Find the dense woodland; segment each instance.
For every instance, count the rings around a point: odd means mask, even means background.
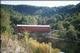
[[[52,48],[58,48],[62,51],[66,53],[79,53],[80,51],[79,52],[80,46],[80,3],[76,5],[71,5],[56,7],[48,8],[50,7],[39,7],[35,6],[23,5],[8,5],[0,4],[1,5],[0,10],[1,10],[0,13],[1,13],[0,18],[0,24],[1,22],[0,29],[1,27],[0,31],[2,34],[2,35],[7,33],[8,34],[10,35],[6,35],[4,36],[9,36],[13,38],[14,39],[15,39],[13,35],[16,35],[17,37],[17,31],[16,33],[15,28],[16,24],[21,24],[34,25],[32,24],[36,25],[34,24],[39,25],[39,24],[42,25],[46,25],[46,24],[51,26],[51,37],[53,37],[60,38],[56,41],[55,39],[55,41],[49,38],[47,38],[44,36],[41,37],[43,38],[42,41],[44,39],[45,40],[44,42],[46,43],[40,43],[35,40],[30,39],[32,38],[28,39],[33,41],[34,42],[36,43],[34,44],[32,42],[29,43],[32,43],[34,45],[36,46],[34,47],[39,47],[37,46],[35,45],[37,44],[39,44],[44,45],[44,49],[46,46],[48,50],[49,49],[47,44],[46,42],[50,42],[50,43],[52,46]],[[62,46],[59,46],[60,42],[60,39],[64,39],[64,43],[65,41],[64,45],[65,45],[64,47],[62,43]],[[42,53],[43,52],[38,52],[40,51],[38,50],[42,48],[37,48],[33,53]],[[29,37],[25,38],[27,39],[26,41],[30,42],[28,40],[27,38]],[[55,50],[54,53],[57,53],[55,49],[53,50]],[[38,38],[39,34],[38,34],[36,38]],[[49,50],[47,53],[50,53]],[[30,53],[32,52],[27,51]],[[28,43],[25,44],[28,45]],[[10,37],[5,37],[8,38]],[[43,53],[46,53],[44,52],[44,50]],[[2,43],[4,43],[3,41]],[[33,48],[32,49],[33,51]]]

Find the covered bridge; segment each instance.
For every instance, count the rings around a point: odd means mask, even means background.
[[[17,32],[50,32],[50,25],[18,25],[20,24],[16,25],[17,28]]]
[[[36,39],[41,42],[43,41],[41,40],[45,38],[40,38],[44,36],[49,36],[50,35],[49,31],[50,33],[50,25],[18,25],[20,24],[16,25],[16,27],[19,37],[18,38],[20,39],[24,37],[23,32],[29,32],[30,35],[29,36],[34,38],[35,39]]]

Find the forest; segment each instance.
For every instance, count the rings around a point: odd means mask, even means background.
[[[0,10],[1,10],[0,13],[1,14],[0,17],[0,29],[2,44],[1,42],[2,53],[58,53],[62,52],[67,53],[80,53],[79,49],[80,51],[80,3],[76,4],[78,5],[71,5],[56,7],[48,8],[50,7],[39,7],[35,6],[23,5],[10,5],[0,4],[1,5]],[[51,32],[50,30],[51,36],[51,37],[55,38],[59,38],[56,40],[57,39],[52,39],[48,37],[44,36],[42,36],[40,35],[42,34],[38,34],[37,33],[36,38],[38,38],[41,36],[42,39],[41,42],[38,41],[32,37],[29,37],[30,33],[26,32],[24,32],[24,38],[23,38],[19,40],[17,39],[18,37],[17,32],[15,30],[15,26],[18,24],[34,25],[50,25],[51,27]],[[42,41],[43,40],[45,41]]]

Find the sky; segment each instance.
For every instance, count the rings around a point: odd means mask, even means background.
[[[80,1],[1,1],[1,4],[5,4],[16,5],[31,5],[36,6],[49,7],[54,7],[63,6],[70,5],[74,4],[75,5],[79,3],[80,3]]]

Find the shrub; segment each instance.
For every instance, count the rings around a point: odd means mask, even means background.
[[[20,40],[18,40],[18,39],[14,37],[14,39],[10,38],[14,36],[15,35],[10,36],[9,33],[6,32],[2,34],[2,46],[1,44],[2,48],[5,48],[5,50],[2,49],[2,53],[3,52],[5,51],[6,53],[10,52],[15,53],[59,53],[60,51],[60,49],[56,49],[52,48],[52,47],[51,43],[47,43],[49,44],[42,42],[44,43],[39,43],[38,41],[33,39],[34,38],[29,38],[29,33],[24,33],[24,38]],[[6,47],[3,47],[4,46]]]

